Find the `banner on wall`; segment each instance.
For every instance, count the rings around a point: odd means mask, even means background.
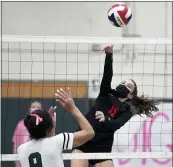
[[[172,150],[172,104],[164,104],[164,105],[163,109],[153,115],[153,118],[149,119],[150,118],[143,118],[139,116],[134,117],[119,130],[115,133],[114,138],[114,142],[112,150],[112,152],[167,152],[171,152]],[[159,166],[168,167],[172,167],[172,159],[118,159],[113,161],[116,167],[130,167],[139,166],[137,167],[143,166],[150,167],[151,165],[155,167],[161,167]]]

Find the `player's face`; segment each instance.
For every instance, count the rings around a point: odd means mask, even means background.
[[[122,81],[121,84],[124,84],[126,87],[130,92],[130,93],[134,93],[133,92],[135,88],[135,85],[133,81],[129,79],[128,80]]]
[[[31,105],[30,110],[31,112],[37,109],[42,109],[42,107],[40,103],[38,102],[33,102]]]

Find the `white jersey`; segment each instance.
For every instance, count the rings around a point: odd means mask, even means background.
[[[17,150],[19,157],[20,162],[22,167],[64,167],[64,165],[62,157],[62,152],[63,150],[72,149],[73,144],[73,140],[74,136],[72,133],[61,133],[61,134],[51,137],[42,139],[40,140],[32,140],[26,143],[19,146]]]

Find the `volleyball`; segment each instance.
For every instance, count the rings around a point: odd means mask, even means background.
[[[132,13],[131,10],[128,5],[127,5],[123,3],[117,3],[119,4],[114,4],[108,11],[108,18],[111,23],[115,26],[118,27],[122,27],[128,24],[132,17]]]

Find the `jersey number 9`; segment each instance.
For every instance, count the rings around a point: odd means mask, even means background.
[[[29,163],[30,167],[43,167],[42,163],[41,154],[37,152],[30,154],[28,158],[29,159]]]

